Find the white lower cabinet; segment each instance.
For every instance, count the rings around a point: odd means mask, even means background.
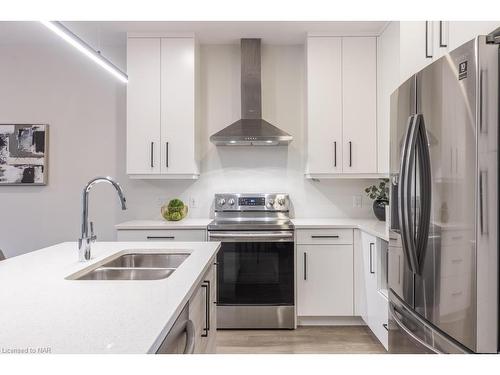
[[[202,279],[201,283],[197,287],[189,301],[189,319],[193,322],[195,329],[195,343],[194,354],[211,354],[215,353],[216,337],[216,306],[215,302],[216,298],[216,284],[215,257],[211,266]]]
[[[192,242],[206,241],[206,229],[175,229],[171,230],[163,229],[148,230],[130,229],[125,230],[121,229],[117,231],[117,241],[122,241],[194,241]]]
[[[297,315],[301,317],[328,317],[353,316],[353,287],[353,229],[335,229],[300,229],[296,231],[297,245]]]
[[[387,250],[382,247],[381,240],[362,231],[355,230],[354,240],[355,288],[355,314],[361,317],[384,346],[387,350],[388,344],[388,333],[387,329],[388,319],[388,301],[386,296],[382,292],[381,285],[386,272],[382,272],[384,258],[382,252]]]
[[[352,245],[297,245],[297,312],[299,316],[353,316],[353,250]]]

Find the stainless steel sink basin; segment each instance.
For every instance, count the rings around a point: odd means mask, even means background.
[[[157,280],[167,278],[189,257],[190,253],[144,253],[138,252],[136,253],[126,253],[99,265],[82,274],[81,271],[66,278],[73,280]]]
[[[125,254],[102,265],[101,267],[116,267],[139,268],[178,268],[189,255],[185,253],[173,253],[169,254],[159,253],[134,253],[130,254]]]
[[[101,267],[87,273],[75,279],[78,280],[157,280],[166,278],[175,271],[175,269],[159,268],[107,268]]]

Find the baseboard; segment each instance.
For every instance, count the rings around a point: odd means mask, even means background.
[[[337,316],[333,317],[325,316],[312,316],[314,317],[306,316],[298,316],[297,319],[297,325],[300,326],[353,326],[366,325],[362,318],[358,316]]]

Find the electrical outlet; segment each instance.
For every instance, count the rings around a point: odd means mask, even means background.
[[[353,207],[356,208],[361,208],[362,206],[362,196],[360,195],[354,195],[353,198]]]
[[[197,208],[198,206],[198,202],[196,197],[192,196],[189,199],[189,204],[190,208]]]

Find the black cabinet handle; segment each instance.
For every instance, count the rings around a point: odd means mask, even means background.
[[[384,323],[385,324],[382,324],[384,328],[388,331],[388,324]]]
[[[369,252],[369,270],[371,274],[375,274],[375,271],[373,271],[373,249],[374,243],[370,243]]]
[[[202,333],[201,337],[208,337],[209,332],[210,328],[210,281],[205,279],[204,284],[201,285],[202,288],[205,288],[206,296],[206,318],[205,323],[206,327],[203,329],[204,333]]]
[[[311,235],[311,238],[333,238],[338,239],[339,237],[339,235]]]
[[[307,254],[308,253],[304,252],[304,270],[303,274],[304,280],[307,280]]]
[[[337,165],[337,143],[338,142],[334,141],[334,167],[338,166]]]
[[[166,239],[171,240],[175,239],[175,236],[148,236],[146,237],[148,240],[157,239]]]
[[[443,48],[447,47],[447,42],[444,42],[443,39],[444,30],[443,29],[443,21],[439,21],[439,45],[442,49]]]
[[[430,54],[429,53],[429,21],[425,21],[425,57],[427,58],[431,58],[434,57]]]
[[[353,142],[349,141],[349,167],[352,167],[352,143]]]
[[[154,142],[151,142],[150,147],[150,165],[152,169],[154,166]]]
[[[166,142],[166,166],[168,169],[169,165],[169,142]]]

